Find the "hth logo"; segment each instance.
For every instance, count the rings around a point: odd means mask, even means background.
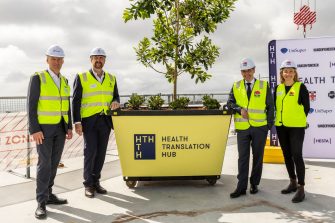
[[[135,134],[134,137],[134,159],[137,160],[154,160],[155,158],[155,134]]]
[[[310,101],[316,101],[316,91],[309,91],[309,95]]]

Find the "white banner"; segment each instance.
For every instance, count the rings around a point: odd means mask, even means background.
[[[300,39],[292,40],[277,40],[269,42],[269,62],[271,87],[274,87],[275,82],[279,83],[279,68],[282,61],[286,59],[292,59],[297,65],[298,76],[301,82],[304,83],[309,91],[310,96],[311,108],[307,119],[308,125],[306,132],[303,151],[304,157],[315,158],[335,158],[335,69],[335,37],[329,37],[325,38]]]

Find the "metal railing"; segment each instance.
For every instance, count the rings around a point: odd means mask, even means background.
[[[19,96],[17,97],[0,97],[0,113],[22,112],[26,111],[27,99],[25,96]],[[178,93],[177,98],[182,97],[188,97],[190,100],[190,104],[202,104],[202,98],[204,95],[208,95],[216,99],[221,103],[223,103],[227,101],[229,95],[229,91],[224,93],[219,93],[197,94],[179,94]],[[159,94],[165,102],[165,104],[171,103],[173,96],[174,95],[170,94]],[[132,95],[122,95],[120,96],[121,104],[122,104],[126,103]],[[138,94],[143,96],[146,100],[150,97],[154,95],[155,94]]]

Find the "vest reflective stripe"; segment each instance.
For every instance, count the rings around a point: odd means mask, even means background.
[[[110,94],[114,92],[106,91],[98,91],[96,92],[92,92],[83,94],[82,97],[86,97],[100,95],[111,95],[113,94]]]
[[[54,100],[58,101],[59,99],[64,100],[69,100],[69,99],[68,95],[67,97],[63,96],[62,97],[56,96],[41,96],[40,95],[39,100]]]
[[[34,74],[39,76],[41,82],[40,87],[40,95],[38,103],[37,111],[38,119],[39,124],[58,124],[61,120],[62,116],[66,123],[68,123],[68,117],[70,92],[70,88],[66,80],[63,76],[60,76],[60,88],[59,90],[49,73],[45,71],[37,73]]]
[[[247,109],[248,111],[249,112],[261,114],[265,114],[267,113],[263,110],[255,109]]]
[[[89,71],[85,73],[79,73],[79,76],[83,90],[82,94],[81,107],[81,117],[84,118],[89,117],[98,113],[104,112],[106,115],[110,109],[110,106],[113,100],[113,96],[115,83],[115,79],[112,75],[105,72],[104,81],[101,83],[95,79]]]
[[[236,113],[234,116],[235,128],[239,130],[243,130],[247,129],[251,126],[257,127],[262,126],[267,124],[266,113],[266,103],[267,85],[267,81],[262,81],[256,80],[254,84],[250,98],[250,100],[248,100],[247,94],[244,83],[244,80],[242,80],[234,83],[233,90],[234,96],[236,100],[236,104],[243,108],[247,110],[249,115],[249,119],[244,119],[240,114]]]
[[[67,115],[67,112],[63,111],[61,112],[52,112],[42,111],[38,111],[37,113],[38,115],[49,116],[56,116]]]
[[[83,104],[82,107],[87,108],[85,107],[89,107],[104,106],[109,106],[110,104],[111,103],[107,103],[95,102],[96,103],[91,103]]]
[[[278,85],[276,95],[276,117],[275,126],[281,126],[283,125],[287,127],[306,127],[307,119],[305,114],[303,105],[299,105],[298,102],[300,91],[301,82],[295,82],[286,95],[285,85],[283,84]]]

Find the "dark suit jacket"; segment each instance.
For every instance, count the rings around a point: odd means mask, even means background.
[[[269,129],[273,126],[274,122],[274,103],[271,92],[268,84],[267,86],[266,105],[267,121]],[[230,92],[229,98],[227,104],[228,108],[232,110],[235,115],[236,111],[237,113],[241,114],[241,108],[240,106],[236,104],[236,100],[234,95],[233,92],[233,87]]]
[[[41,85],[40,79],[38,75],[33,75],[30,80],[30,81],[28,89],[28,112],[29,130],[30,134],[36,133],[37,132],[42,131],[45,137],[49,137],[53,135],[57,129],[58,125],[58,124],[38,124],[37,109],[38,103],[40,95],[40,83]],[[72,129],[72,123],[71,114],[70,103],[69,105],[69,109],[68,113],[69,121],[67,125],[66,125],[64,120],[62,120],[65,132],[67,132],[68,129]]]
[[[82,91],[83,91],[82,85],[78,74],[77,73],[74,83],[74,88],[72,105],[73,115],[73,121],[74,123],[79,122],[81,122],[84,130],[93,127],[96,122],[96,120],[98,116],[98,114],[85,118],[81,118],[80,110],[81,110]],[[118,91],[117,84],[115,81],[113,96],[113,101],[120,103],[120,97]],[[105,118],[107,125],[111,128],[113,128],[113,124],[112,121],[111,116],[106,116]],[[92,69],[88,70],[92,76],[96,79],[93,73]]]

